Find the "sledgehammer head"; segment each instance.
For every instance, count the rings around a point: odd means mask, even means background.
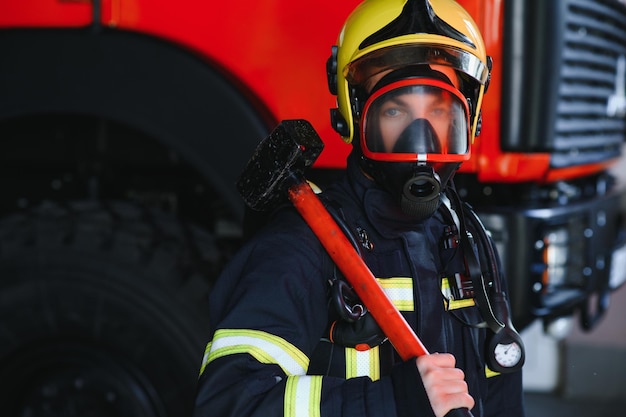
[[[259,211],[270,210],[283,202],[287,202],[287,191],[291,185],[300,181],[304,181],[304,172],[306,168],[312,165],[322,151],[324,144],[310,123],[305,120],[284,120],[259,144],[238,180],[236,186],[245,203],[251,208]]]

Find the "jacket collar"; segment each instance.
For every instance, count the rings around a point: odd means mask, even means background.
[[[361,205],[367,219],[379,234],[387,238],[397,237],[411,230],[423,230],[424,225],[430,222],[432,217],[426,220],[418,221],[402,212],[398,203],[393,199],[391,195],[373,180],[368,178],[359,167],[358,156],[353,153],[348,157],[347,168],[347,175],[350,186]]]

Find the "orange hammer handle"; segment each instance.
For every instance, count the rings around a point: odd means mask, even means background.
[[[288,192],[289,199],[318,238],[333,260],[349,282],[401,357],[406,360],[429,353],[398,310],[389,299],[380,285],[347,238],[306,181],[291,186]]]

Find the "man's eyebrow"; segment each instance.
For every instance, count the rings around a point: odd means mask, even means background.
[[[403,100],[401,97],[403,96],[394,96],[389,99],[388,102],[393,102],[393,103],[405,106],[408,106],[408,104],[406,100]]]

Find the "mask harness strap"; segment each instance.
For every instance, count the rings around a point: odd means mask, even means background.
[[[470,276],[474,292],[474,298],[477,306],[483,318],[484,322],[475,327],[489,328],[486,340],[485,355],[486,363],[489,369],[498,373],[508,373],[518,371],[524,365],[525,355],[523,341],[512,324],[509,308],[499,272],[497,257],[490,239],[484,226],[469,204],[462,203],[452,183],[448,188],[450,194],[458,211],[460,242],[464,255],[467,272]],[[502,349],[508,352],[513,345],[519,350],[519,356],[516,360],[509,363],[503,363],[498,359],[498,355],[502,355]],[[471,231],[477,234],[476,239],[469,233],[465,223],[466,216],[472,227]],[[479,252],[474,251],[473,240],[476,244]],[[481,269],[481,265],[486,267],[485,272]],[[486,273],[489,281],[485,278]]]
[[[493,287],[496,293],[501,293],[500,278],[497,273],[497,268],[495,264],[495,255],[489,242],[483,226],[470,208],[462,203],[454,187],[452,185],[448,187],[449,193],[458,212],[460,242],[464,255],[467,272],[471,280],[474,291],[474,296],[478,307],[485,321],[476,327],[487,327],[496,334],[505,326],[502,319],[497,317],[489,297],[489,287]],[[473,236],[469,233],[466,225],[465,212],[472,216],[474,221],[479,223],[475,229],[480,236],[477,236],[479,242],[486,242],[478,246],[488,251],[489,267],[491,274],[492,281],[487,283],[481,268],[479,260],[472,243],[474,240]]]

